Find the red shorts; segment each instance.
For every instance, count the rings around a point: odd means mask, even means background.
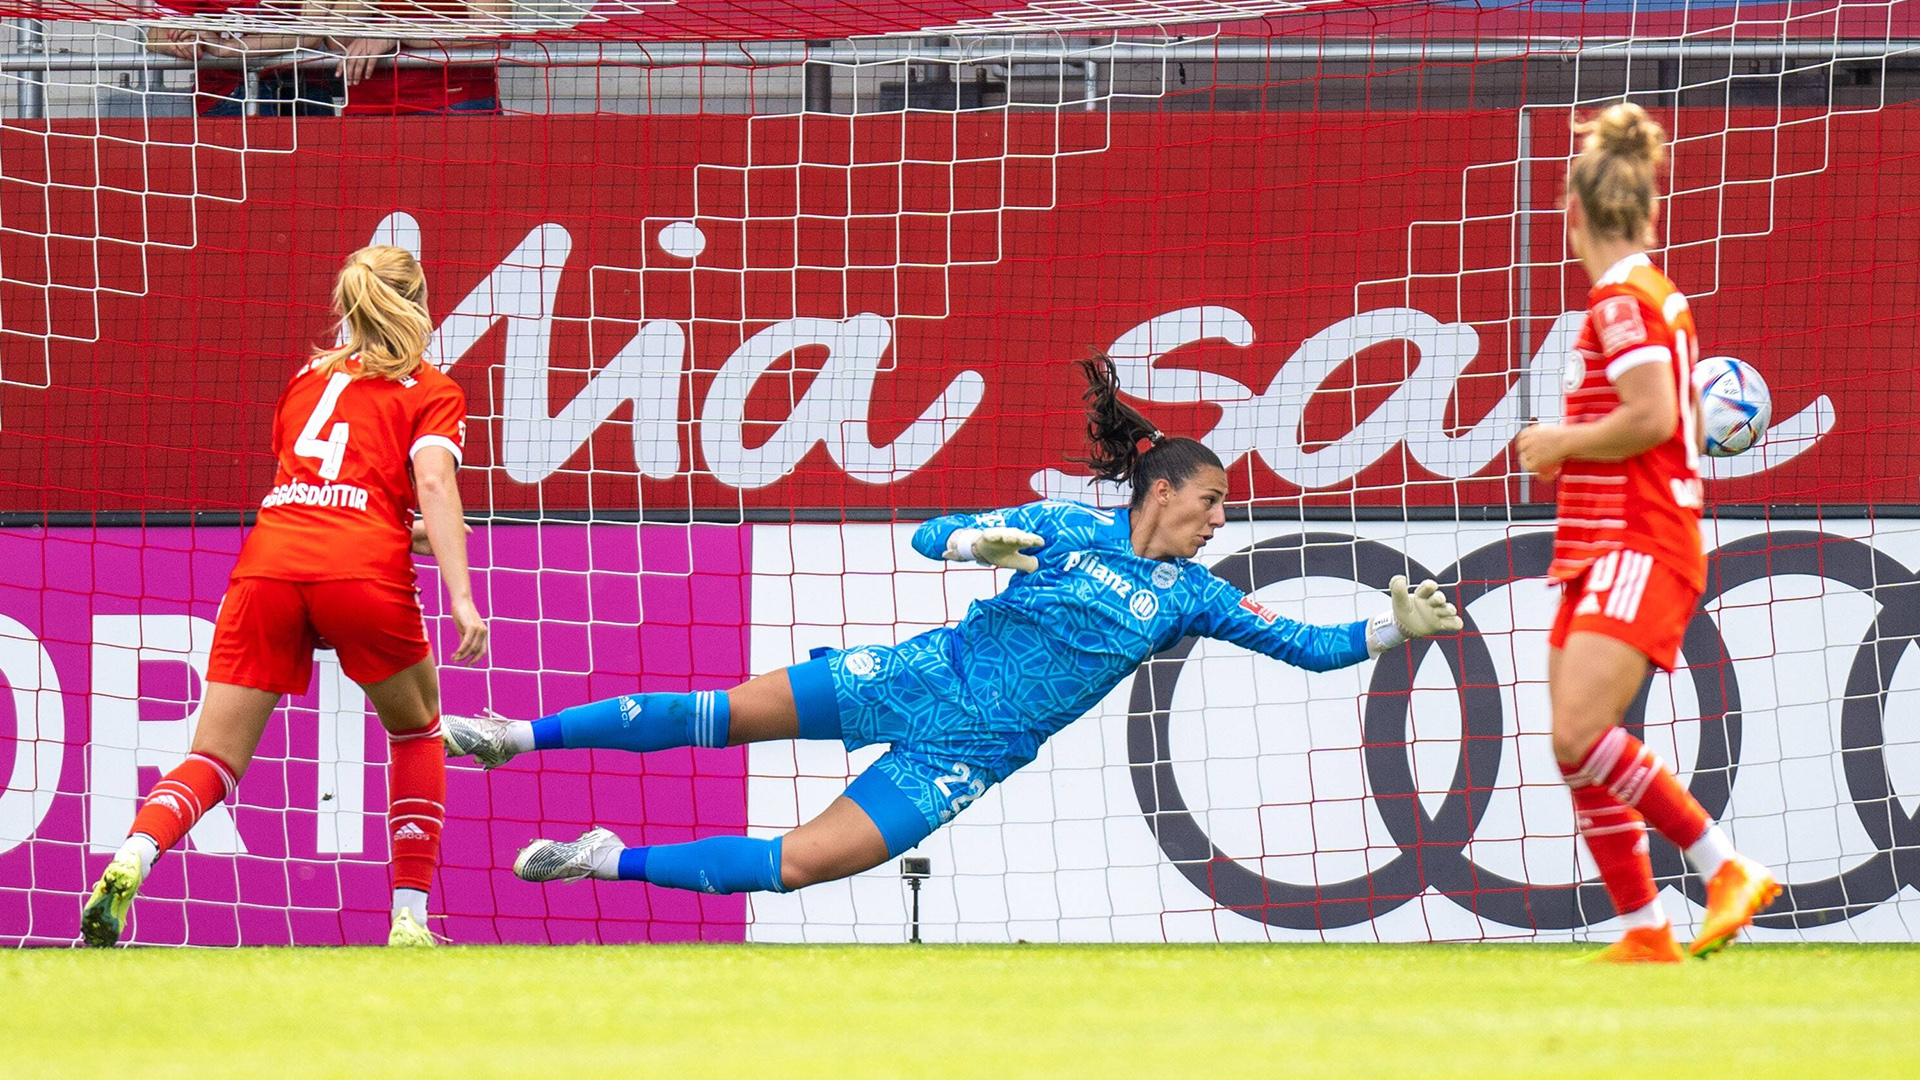
[[[1681,575],[1649,554],[1621,549],[1597,559],[1579,579],[1565,583],[1562,601],[1548,640],[1553,647],[1562,648],[1572,632],[1591,632],[1614,638],[1637,649],[1662,670],[1672,671],[1687,627],[1693,615],[1700,595]]]
[[[305,582],[249,577],[232,580],[219,610],[209,658],[207,680],[283,694],[302,694],[309,688],[315,648],[335,649],[345,675],[361,685],[379,682],[425,659],[429,653],[417,591],[410,586],[375,580],[348,580]]]

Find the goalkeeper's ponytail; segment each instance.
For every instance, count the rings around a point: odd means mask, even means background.
[[[1083,397],[1087,407],[1087,431],[1092,450],[1086,458],[1073,459],[1090,467],[1097,478],[1113,482],[1128,481],[1132,488],[1132,505],[1138,507],[1157,480],[1165,478],[1177,488],[1202,467],[1223,468],[1216,454],[1195,439],[1165,435],[1138,411],[1120,399],[1116,366],[1107,354],[1096,349],[1078,363],[1088,385]]]

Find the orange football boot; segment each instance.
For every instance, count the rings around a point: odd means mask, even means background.
[[[1707,908],[1700,932],[1688,947],[1689,955],[1700,957],[1722,949],[1781,893],[1781,886],[1766,867],[1743,856],[1735,855],[1724,863],[1707,884]]]
[[[1681,963],[1686,957],[1673,937],[1670,924],[1656,928],[1636,928],[1627,930],[1621,938],[1605,949],[1587,958],[1592,963]]]

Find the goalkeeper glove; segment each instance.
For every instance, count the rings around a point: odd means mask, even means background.
[[[1370,654],[1375,657],[1412,639],[1461,631],[1463,623],[1454,605],[1450,603],[1433,580],[1427,579],[1410,592],[1408,579],[1403,575],[1396,575],[1390,580],[1391,609],[1368,620],[1366,635]]]
[[[1038,569],[1039,563],[1035,556],[1024,553],[1022,549],[1039,548],[1045,545],[1044,537],[1009,527],[992,527],[983,530],[961,529],[950,534],[944,558],[949,561],[969,561],[1031,573]]]

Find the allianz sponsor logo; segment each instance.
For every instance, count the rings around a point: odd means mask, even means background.
[[[317,485],[297,481],[275,487],[260,501],[263,509],[284,505],[342,508],[364,511],[368,508],[368,491],[358,486],[332,483]]]
[[[1120,571],[1109,566],[1091,552],[1075,551],[1067,553],[1063,566],[1068,573],[1085,573],[1101,586],[1126,602],[1129,612],[1140,621],[1149,621],[1158,614],[1159,599],[1152,591],[1139,588]],[[1156,568],[1156,583],[1159,576]]]
[[[869,312],[842,319],[804,317],[775,320],[747,338],[720,365],[704,397],[689,404],[683,425],[683,390],[695,367],[687,325],[670,319],[641,319],[633,336],[569,399],[554,401],[550,353],[556,299],[573,246],[566,227],[550,222],[536,228],[440,322],[429,352],[445,370],[505,324],[498,464],[518,484],[539,484],[555,473],[619,410],[630,405],[633,455],[640,477],[665,480],[688,472],[680,434],[689,423],[714,479],[743,491],[764,488],[785,478],[818,445],[852,478],[875,486],[900,482],[924,467],[971,419],[984,398],[987,378],[977,370],[961,370],[890,442],[874,442],[871,419],[876,384],[894,346],[892,321]],[[1560,373],[1585,313],[1562,313],[1497,404],[1467,430],[1453,433],[1445,415],[1467,367],[1484,350],[1480,329],[1470,323],[1445,323],[1413,307],[1379,308],[1339,320],[1300,342],[1263,390],[1214,372],[1179,366],[1178,351],[1206,341],[1247,348],[1257,340],[1252,321],[1232,307],[1200,304],[1159,314],[1121,333],[1109,347],[1127,394],[1156,404],[1212,404],[1221,414],[1209,431],[1193,433],[1231,467],[1252,454],[1277,476],[1306,491],[1344,485],[1403,445],[1418,466],[1439,477],[1464,480],[1493,466],[1526,423],[1560,417]],[[1389,397],[1336,441],[1311,447],[1302,436],[1307,404],[1348,360],[1369,348],[1405,342],[1418,360]],[[1811,448],[1834,427],[1834,403],[1825,395],[1779,423],[1756,452],[1707,462],[1708,479],[1729,479],[1780,466]],[[747,421],[747,401],[762,377],[797,350],[823,348],[827,360],[778,426]],[[1086,499],[1088,478],[1046,468],[1031,475],[1031,487],[1043,497]],[[375,227],[373,241],[421,251],[420,227],[409,214],[393,213]],[[663,249],[675,230],[698,232],[691,222],[674,222],[660,230]],[[1125,502],[1119,489],[1101,484],[1095,494],[1101,502]]]
[[[1064,569],[1071,573],[1076,572],[1085,574],[1120,598],[1125,599],[1135,590],[1135,584],[1125,578],[1123,573],[1110,567],[1091,552],[1077,550],[1068,553],[1064,561]]]

